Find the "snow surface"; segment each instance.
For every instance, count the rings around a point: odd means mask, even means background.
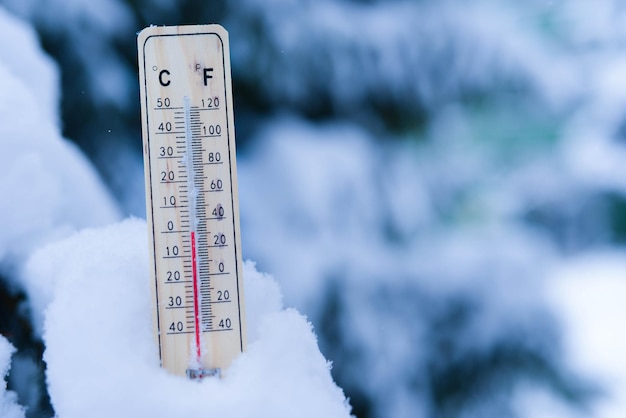
[[[243,77],[263,79],[262,93],[273,100],[302,104],[316,101],[328,95],[341,111],[353,111],[368,104],[368,99],[377,98],[386,103],[404,103],[415,110],[417,103],[434,107],[468,90],[486,89],[509,82],[522,82],[550,101],[560,102],[579,89],[575,82],[574,71],[558,50],[552,50],[548,45],[538,48],[537,43],[542,41],[523,26],[524,21],[503,2],[470,1],[463,8],[452,1],[386,1],[358,2],[327,0],[309,1],[245,0],[226,23],[235,37],[246,41],[233,44],[233,60],[239,62]],[[255,36],[260,24],[264,37]],[[550,62],[550,71],[545,71],[545,62]]]
[[[120,214],[116,204],[92,166],[75,145],[62,138],[60,131],[58,109],[59,104],[58,71],[50,58],[43,54],[31,26],[8,14],[4,9],[0,7],[0,89],[2,96],[0,103],[0,135],[3,160],[3,179],[0,183],[0,194],[3,198],[0,214],[0,276],[7,280],[6,287],[15,293],[26,290],[21,278],[23,265],[34,250],[44,244],[65,237],[84,227],[108,224],[119,219]],[[12,369],[12,382],[22,401],[29,405],[40,401],[39,389],[30,387],[37,376],[39,366],[26,356],[16,353]],[[21,309],[25,316],[29,309],[36,315],[41,315],[41,307],[35,303],[50,297],[52,290],[51,283],[43,281],[34,285],[28,294],[28,299],[34,303]]]
[[[626,317],[626,304],[618,303],[624,274],[616,255],[589,262],[596,245],[605,245],[611,231],[599,195],[614,193],[624,200],[626,155],[624,141],[626,8],[618,1],[607,1],[597,7],[588,2],[382,1],[376,2],[320,1],[316,2],[247,0],[228,23],[245,41],[232,47],[236,73],[238,61],[242,79],[258,70],[263,92],[289,110],[328,95],[338,115],[361,112],[375,96],[412,109],[422,105],[432,112],[424,132],[410,134],[413,144],[372,134],[350,122],[314,122],[279,114],[262,125],[247,156],[240,158],[239,169],[246,248],[262,268],[273,271],[287,298],[319,321],[326,321],[329,288],[338,294],[334,313],[346,356],[343,363],[352,365],[357,388],[368,393],[373,413],[390,417],[429,416],[428,383],[420,380],[431,369],[426,360],[434,344],[427,331],[429,312],[413,307],[424,301],[406,294],[430,291],[453,304],[455,293],[474,300],[487,312],[472,326],[461,344],[468,350],[483,350],[512,328],[528,344],[545,337],[551,317],[563,323],[563,350],[580,354],[556,358],[575,370],[580,370],[610,396],[595,398],[592,410],[580,412],[539,385],[520,382],[512,389],[515,413],[524,417],[614,416],[612,411],[626,411],[623,361],[608,348],[624,346],[617,318]],[[463,103],[466,91],[486,94],[486,101]],[[382,353],[395,360],[379,366]],[[298,283],[289,280],[296,271],[303,272]],[[361,379],[365,368],[376,378]],[[241,16],[252,19],[256,25],[242,23]],[[592,300],[581,302],[588,290]],[[254,35],[261,27],[266,37]],[[539,222],[528,221],[539,213]]]
[[[0,39],[0,63],[15,77],[37,94],[37,103],[38,111],[44,113],[47,119],[58,123],[59,89],[59,78],[55,63],[46,55],[42,54],[38,46],[37,35],[30,25],[13,17],[0,6],[0,20],[2,24],[2,35]]]
[[[3,378],[8,374],[10,367],[10,360],[12,355],[15,351],[15,349],[4,337],[0,335],[0,417],[5,418],[20,418],[24,417],[24,411],[22,407],[17,404],[16,394],[6,390],[6,383]]]
[[[56,282],[52,300],[45,313],[44,337],[49,391],[56,412],[60,418],[84,417],[185,416],[264,417],[349,417],[350,409],[342,392],[332,381],[329,364],[320,353],[311,326],[304,317],[292,309],[283,310],[280,292],[273,279],[256,271],[253,263],[245,263],[244,271],[249,347],[226,372],[223,378],[194,382],[170,375],[159,367],[157,350],[151,330],[150,278],[148,273],[147,230],[144,221],[134,219],[100,229],[85,230],[67,239],[53,243],[37,251],[29,262],[28,277],[34,283],[48,275]]]
[[[76,146],[61,137],[58,112],[59,100],[57,68],[49,58],[42,53],[32,29],[0,8],[0,89],[2,96],[0,103],[0,137],[3,159],[3,179],[0,183],[0,194],[3,198],[0,213],[0,274],[8,280],[8,287],[16,292],[27,291],[30,311],[35,318],[41,318],[44,302],[52,295],[53,285],[49,280],[42,280],[28,288],[21,277],[25,262],[33,251],[42,245],[67,236],[84,227],[108,224],[119,219],[120,214],[116,204],[92,166]],[[37,403],[40,397],[38,390],[30,388],[38,373],[38,365],[18,352],[13,363],[12,382],[26,404]],[[35,321],[35,333],[41,334],[41,321]]]
[[[623,251],[593,252],[594,234],[605,229],[601,212],[583,209],[596,193],[624,193],[626,184],[621,172],[626,160],[622,123],[626,94],[624,39],[625,8],[614,0],[596,6],[582,0],[558,4],[536,0],[523,3],[471,1],[465,8],[454,2],[247,1],[238,3],[231,17],[234,71],[247,72],[273,100],[305,108],[320,92],[346,113],[377,95],[402,108],[426,107],[431,113],[428,126],[406,142],[396,138],[386,144],[352,122],[320,124],[276,114],[253,136],[257,147],[239,162],[245,251],[278,277],[287,299],[320,320],[335,285],[343,316],[332,318],[351,356],[341,364],[367,394],[373,413],[396,418],[430,415],[429,386],[424,377],[438,351],[427,325],[457,297],[475,303],[480,311],[460,334],[463,349],[481,352],[505,334],[532,346],[546,344],[544,296],[564,326],[565,362],[595,379],[606,392],[586,414],[575,411],[546,388],[522,381],[511,388],[519,417],[616,417],[626,409],[626,375],[620,355],[625,349],[618,319],[624,317]],[[246,298],[251,346],[222,380],[196,383],[170,377],[156,366],[148,318],[139,311],[146,306],[145,226],[137,219],[68,237],[87,226],[110,225],[120,218],[115,204],[82,154],[59,135],[57,70],[37,45],[31,28],[0,10],[0,122],[0,138],[6,158],[0,196],[17,196],[0,205],[0,272],[27,291],[36,332],[45,338],[49,389],[59,417],[162,415],[169,411],[199,413],[210,399],[217,412],[241,416],[347,416],[348,410],[340,390],[332,383],[309,324],[295,311],[283,309],[277,283],[246,265]],[[132,27],[130,9],[120,0],[56,0],[42,7],[40,0],[6,0],[14,11],[57,36],[67,36],[101,105],[132,108],[122,92],[135,88],[134,72],[125,68],[113,41]],[[530,87],[518,109],[506,101],[486,110],[487,118],[455,101],[476,89],[490,97],[510,85]],[[124,186],[141,175],[139,160],[116,148],[105,155]],[[535,154],[512,146],[507,138],[518,127],[512,138],[522,144],[550,135]],[[524,218],[537,210],[553,217],[539,229]],[[8,350],[0,346],[0,370],[9,365]],[[1,392],[0,404],[19,409],[11,396]],[[141,208],[142,192],[126,191]],[[247,18],[267,31],[266,39],[247,29],[259,30]],[[570,242],[579,252],[562,257]],[[548,119],[547,132],[535,127]],[[500,145],[484,144],[495,137]]]
[[[45,2],[44,8],[39,0],[4,0],[3,4],[17,15],[33,23],[66,42],[70,42],[77,53],[78,60],[75,64],[77,70],[81,71],[80,76],[86,76],[90,87],[101,99],[101,103],[112,104],[123,108],[126,104],[123,100],[124,92],[131,88],[131,84],[135,82],[134,75],[125,71],[120,54],[108,41],[111,37],[127,31],[132,32],[133,19],[127,6],[117,0],[95,0],[87,2],[78,0],[50,0]]]
[[[0,194],[6,198],[0,210],[0,270],[20,279],[14,285],[25,290],[29,300],[35,333],[43,337],[47,370],[46,379],[51,400],[58,418],[86,417],[187,416],[212,415],[230,417],[349,417],[350,408],[341,390],[334,383],[330,374],[330,365],[321,354],[311,324],[296,311],[283,309],[281,292],[271,277],[258,273],[250,261],[244,267],[249,348],[225,374],[224,378],[193,382],[169,375],[159,367],[156,346],[152,334],[146,224],[136,219],[112,225],[120,217],[116,205],[81,152],[60,136],[57,120],[57,70],[40,50],[31,29],[0,9],[0,39],[9,40],[0,53],[0,88],[2,92],[0,133],[5,159]],[[14,394],[6,391],[4,382],[0,392],[0,417],[15,418],[25,415]],[[9,368],[13,347],[0,335],[0,371],[4,377]],[[107,224],[111,226],[98,230],[83,228]],[[29,371],[25,368],[14,373],[26,375]]]
[[[0,89],[3,95],[0,102],[2,154],[5,158],[3,164],[3,180],[0,184],[0,195],[5,197],[0,210],[0,271],[18,268],[32,250],[43,243],[65,236],[78,229],[88,226],[103,225],[119,219],[119,213],[116,205],[89,162],[76,146],[61,138],[58,123],[57,70],[50,60],[42,53],[30,28],[5,12],[0,7],[0,38],[11,42],[0,41]]]
[[[596,403],[589,416],[607,418],[623,417],[626,406],[626,366],[623,359],[626,348],[626,340],[623,336],[623,324],[626,311],[624,300],[626,293],[626,252],[623,248],[610,250],[596,250],[570,261],[555,269],[549,282],[548,294],[553,305],[560,314],[567,342],[565,355],[570,363],[589,376],[593,376],[597,384],[604,392],[603,401]]]

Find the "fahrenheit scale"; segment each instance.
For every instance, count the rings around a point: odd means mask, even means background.
[[[146,182],[147,218],[149,227],[153,286],[153,318],[162,366],[175,374],[197,378],[215,374],[227,367],[246,346],[235,152],[234,126],[228,34],[219,24],[198,26],[150,27],[139,33],[138,42],[143,144]]]

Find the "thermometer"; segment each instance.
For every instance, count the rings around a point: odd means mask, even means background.
[[[220,25],[198,25],[194,26],[148,27],[138,34],[138,45],[143,145],[146,186],[147,220],[150,238],[151,270],[153,281],[153,319],[162,367],[175,374],[196,378],[220,374],[246,347],[239,217],[235,152],[234,124],[228,34]]]

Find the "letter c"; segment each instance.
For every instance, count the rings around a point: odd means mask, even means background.
[[[170,75],[170,73],[168,70],[164,69],[159,74],[159,81],[162,86],[169,86],[171,82],[169,79],[164,79],[164,75]]]

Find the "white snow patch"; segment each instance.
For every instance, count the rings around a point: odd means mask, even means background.
[[[0,184],[0,196],[4,197],[0,210],[0,271],[13,280],[19,275],[25,261],[35,248],[70,234],[81,228],[106,224],[119,219],[118,209],[93,168],[78,148],[61,137],[57,120],[58,93],[56,69],[38,47],[31,29],[0,9],[0,89],[4,97],[0,103],[0,141],[4,158],[3,169],[3,180]],[[29,296],[35,303],[32,307],[35,318],[41,314],[41,307],[37,304],[38,300],[48,298],[51,291],[46,279],[40,283],[29,283]]]
[[[158,354],[152,333],[146,226],[144,221],[133,219],[101,229],[86,230],[39,250],[30,261],[28,270],[33,284],[45,276],[55,283],[53,297],[45,313],[44,335],[48,388],[55,411],[60,418],[85,417],[137,417],[205,416],[209,410],[212,416],[237,417],[348,417],[350,410],[342,391],[332,381],[328,364],[320,352],[310,325],[305,318],[294,310],[282,310],[280,291],[273,279],[256,271],[253,263],[246,263],[244,269],[246,304],[250,334],[248,350],[237,359],[222,379],[208,379],[199,383],[170,375],[159,367]]]
[[[115,221],[119,216],[115,204],[91,165],[75,146],[64,140],[60,134],[56,116],[51,109],[56,106],[57,76],[56,71],[36,44],[31,30],[0,9],[0,40],[4,37],[11,39],[10,57],[0,51],[0,89],[4,97],[0,102],[0,141],[2,145],[3,165],[3,180],[0,184],[0,196],[4,196],[0,211],[0,271],[18,268],[34,248],[84,227],[101,225]]]
[[[621,331],[626,313],[624,298],[626,294],[626,251],[622,250],[599,251],[580,256],[555,271],[553,277],[549,282],[548,294],[553,305],[559,314],[564,327],[567,359],[574,367],[587,375],[595,378],[607,393],[595,406],[593,416],[597,418],[613,418],[622,417],[626,408],[626,365],[623,360],[626,349],[626,338]]]
[[[0,64],[22,83],[27,86],[32,92],[36,93],[38,110],[45,115],[47,119],[57,123],[59,102],[59,77],[56,65],[48,56],[42,53],[39,47],[36,33],[29,25],[8,14],[4,8],[0,7]],[[8,98],[8,92],[3,89],[4,99]]]
[[[15,350],[13,346],[0,334],[0,417],[5,418],[24,418],[24,409],[17,404],[17,397],[15,393],[6,390],[6,382],[3,378],[9,373],[11,357]]]
[[[589,411],[576,409],[572,405],[568,405],[561,399],[557,399],[554,395],[543,388],[527,383],[518,386],[513,393],[513,406],[517,417],[524,418],[584,418],[589,417]]]

